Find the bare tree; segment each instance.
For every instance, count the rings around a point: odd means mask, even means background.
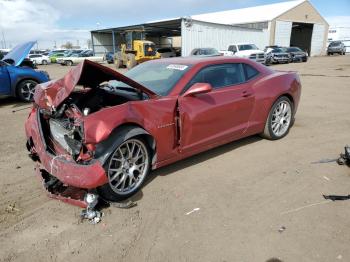
[[[73,48],[73,44],[69,41],[68,41],[60,47],[63,47],[61,48],[72,49]]]

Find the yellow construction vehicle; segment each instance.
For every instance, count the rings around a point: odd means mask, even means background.
[[[139,32],[132,31],[126,32],[126,36],[127,42],[120,45],[120,51],[116,53],[114,60],[116,67],[119,68],[125,65],[129,70],[135,66],[140,63],[151,60],[161,58],[159,53],[156,52],[155,44],[153,42],[145,40],[133,40],[133,36],[138,35],[142,39],[143,34]]]

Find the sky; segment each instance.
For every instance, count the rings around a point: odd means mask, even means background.
[[[176,0],[172,2],[163,0],[71,0],[0,0],[0,48],[4,47],[4,37],[6,42],[7,48],[12,47],[18,43],[25,41],[38,40],[37,48],[51,48],[56,45],[58,47],[70,40],[75,45],[85,46],[90,38],[90,30],[135,24],[161,19],[188,16],[204,13],[249,7],[280,2],[284,0]],[[339,0],[335,1],[323,0],[309,0],[331,25],[350,25],[350,0]]]

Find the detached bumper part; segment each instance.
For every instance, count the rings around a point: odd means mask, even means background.
[[[87,208],[88,205],[84,199],[85,195],[87,194],[87,190],[70,186],[65,185],[60,181],[56,178],[50,175],[46,170],[40,169],[38,165],[35,169],[38,175],[42,181],[44,187],[47,191],[48,196],[51,198],[83,208]]]

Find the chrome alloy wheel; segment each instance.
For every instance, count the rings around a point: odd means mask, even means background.
[[[291,104],[286,101],[281,101],[275,108],[272,115],[271,123],[271,127],[273,132],[275,136],[279,137],[284,135],[288,130],[291,122],[292,113]]]
[[[32,82],[27,82],[21,87],[20,91],[22,95],[23,98],[27,101],[32,101],[34,97],[36,83]]]
[[[130,193],[138,188],[142,183],[148,171],[149,153],[146,147],[143,142],[137,139],[130,139],[121,144],[114,152],[110,160],[108,171],[108,177],[110,186],[113,191],[121,195],[125,195]]]

